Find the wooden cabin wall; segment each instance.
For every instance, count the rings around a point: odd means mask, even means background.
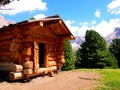
[[[64,62],[64,41],[59,39],[60,40],[56,41],[56,44],[49,44],[49,48],[48,59],[48,67],[57,66],[58,71],[60,69],[61,69],[62,66]]]
[[[24,39],[22,31],[20,28],[16,27],[14,27],[13,31],[12,29],[13,33],[13,37],[14,36],[10,45],[11,58],[10,56],[11,61],[12,61],[16,64],[21,64],[22,62],[22,57],[23,43],[23,37]]]
[[[57,66],[57,49],[56,44],[49,44],[49,46],[48,50],[49,48],[48,53],[48,67]]]
[[[1,31],[0,29],[0,62],[9,62],[10,60],[10,56],[11,54],[10,49],[10,45],[12,41],[14,36],[13,37],[13,32],[11,30],[7,29],[6,30],[2,29]]]
[[[33,45],[32,40],[29,40],[26,38],[30,37],[30,33],[31,33],[29,29],[28,28],[20,27],[16,27],[18,26],[14,27],[10,28],[10,26],[7,30],[7,28],[0,31],[0,37],[1,35],[0,42],[0,62],[12,62],[16,64],[21,64],[26,61],[30,61],[31,59],[31,53],[32,43]]]
[[[64,47],[65,43],[63,39],[60,38],[58,43],[57,46],[57,64],[58,70],[62,68],[64,61],[65,63],[64,56]]]

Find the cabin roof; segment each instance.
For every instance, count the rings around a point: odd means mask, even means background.
[[[55,15],[51,16],[39,19],[40,20],[33,20],[35,19],[29,20],[28,20],[21,22],[11,25],[1,28],[0,30],[10,29],[11,28],[18,27],[22,27],[34,29],[37,28],[35,29],[42,28],[49,29],[53,31],[57,36],[64,37],[68,40],[73,39],[75,39],[73,35],[67,27],[59,15]]]

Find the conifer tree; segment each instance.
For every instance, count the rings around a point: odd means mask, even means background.
[[[81,48],[77,48],[79,49],[76,51],[75,57],[76,55],[75,62],[75,68],[77,69],[81,67],[81,59],[82,61],[81,56]]]
[[[74,55],[72,49],[72,47],[70,41],[65,41],[64,54],[65,60],[65,64],[64,62],[62,70],[71,70],[75,68],[74,61]]]
[[[112,54],[111,54],[107,48],[107,45],[104,39],[100,34],[93,30],[87,30],[85,38],[85,42],[82,43],[81,48],[81,59],[82,59],[81,63],[81,67],[88,68],[117,68],[117,64],[116,60]]]
[[[109,44],[109,49],[112,54],[113,52],[114,57],[115,56],[118,63],[118,67],[120,68],[120,39],[114,39],[110,45]]]

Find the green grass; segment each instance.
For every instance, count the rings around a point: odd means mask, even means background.
[[[80,71],[89,71],[96,72],[102,75],[101,84],[101,85],[97,87],[97,90],[120,90],[120,69],[80,69]]]
[[[98,86],[99,90],[120,90],[120,70],[118,69],[104,69],[100,70],[97,72],[103,75],[102,81],[101,79],[101,83],[102,83],[100,87],[99,88]]]

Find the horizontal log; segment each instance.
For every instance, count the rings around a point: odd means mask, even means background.
[[[0,34],[1,36],[5,36],[12,35],[12,33],[13,35],[12,30],[6,30],[8,29],[4,30],[0,30]]]
[[[51,66],[53,67],[43,68],[39,68],[35,73],[30,75],[32,78],[32,76],[41,75],[47,74],[51,71],[56,71],[57,70],[57,66]]]
[[[14,38],[12,42],[17,43],[22,43],[23,42],[22,39],[18,38]]]
[[[0,55],[4,56],[8,56],[12,54],[10,53],[12,52],[8,51],[3,50],[5,51],[0,50]]]
[[[31,47],[33,44],[33,42],[28,41],[24,41],[24,43],[23,43],[25,48]]]
[[[32,77],[40,75],[50,74],[51,71],[56,71],[57,69],[57,67],[55,66],[51,66],[53,67],[45,68],[40,68],[35,72],[31,74],[27,75],[30,77]],[[14,80],[25,79],[25,75],[21,72],[16,73],[14,72],[10,72],[9,74],[9,78],[10,80]]]
[[[13,35],[11,34],[7,34],[9,35],[4,35],[2,36],[1,34],[0,41],[10,39],[14,38],[13,37]]]
[[[24,75],[28,75],[33,73],[33,69],[23,69],[23,73]]]
[[[54,66],[58,65],[57,64],[56,61],[48,61],[48,65],[49,67]]]
[[[49,52],[48,56],[51,57],[56,57],[57,53],[55,52]]]
[[[48,68],[45,69],[49,72],[50,71],[56,71],[57,70],[57,66],[52,66]]]
[[[8,50],[9,52],[10,44],[6,45],[0,45],[0,51],[3,50]]]
[[[23,71],[23,66],[22,65],[18,65],[14,64],[15,65],[12,65],[9,67],[11,72],[19,72]]]
[[[33,67],[33,62],[32,61],[28,61],[24,63],[23,66],[25,69],[32,69]]]
[[[33,35],[41,35],[41,36],[46,36],[50,38],[52,38],[55,39],[58,38],[56,34],[55,34],[50,30],[50,28],[49,29],[48,28],[40,28],[39,26],[38,29],[35,28],[35,29],[33,29]],[[38,29],[40,29],[38,30]]]
[[[28,47],[30,48],[24,48],[23,53],[25,55],[31,55],[32,53],[32,47]]]
[[[64,55],[64,51],[57,51],[57,54],[60,55]]]
[[[57,62],[62,64],[65,63],[65,59],[64,58],[62,59],[59,60],[58,58]]]
[[[23,34],[21,33],[17,33],[16,36],[16,38],[23,38]]]
[[[10,46],[10,51],[15,52],[13,51],[18,51],[19,49],[19,51],[23,49],[23,47],[21,43],[11,43]]]
[[[8,39],[6,40],[0,41],[0,45],[7,45],[11,44],[12,40],[13,39]]]
[[[64,57],[64,55],[58,55],[57,58],[59,59],[63,59]]]
[[[56,44],[49,44],[49,48],[54,48]]]
[[[55,57],[48,57],[48,61],[56,61],[58,59]]]
[[[31,42],[35,41],[45,43],[51,44],[55,44],[54,40],[50,41],[52,40],[46,40],[43,38],[44,39],[40,39],[40,37],[36,37],[30,36],[29,37],[25,37],[24,41],[28,41]]]
[[[31,61],[31,60],[30,56],[26,56],[25,54],[24,61],[24,62]]]
[[[10,72],[9,75],[9,79],[12,80],[19,80],[24,78],[24,76],[22,72],[16,72],[18,73],[12,72]]]

